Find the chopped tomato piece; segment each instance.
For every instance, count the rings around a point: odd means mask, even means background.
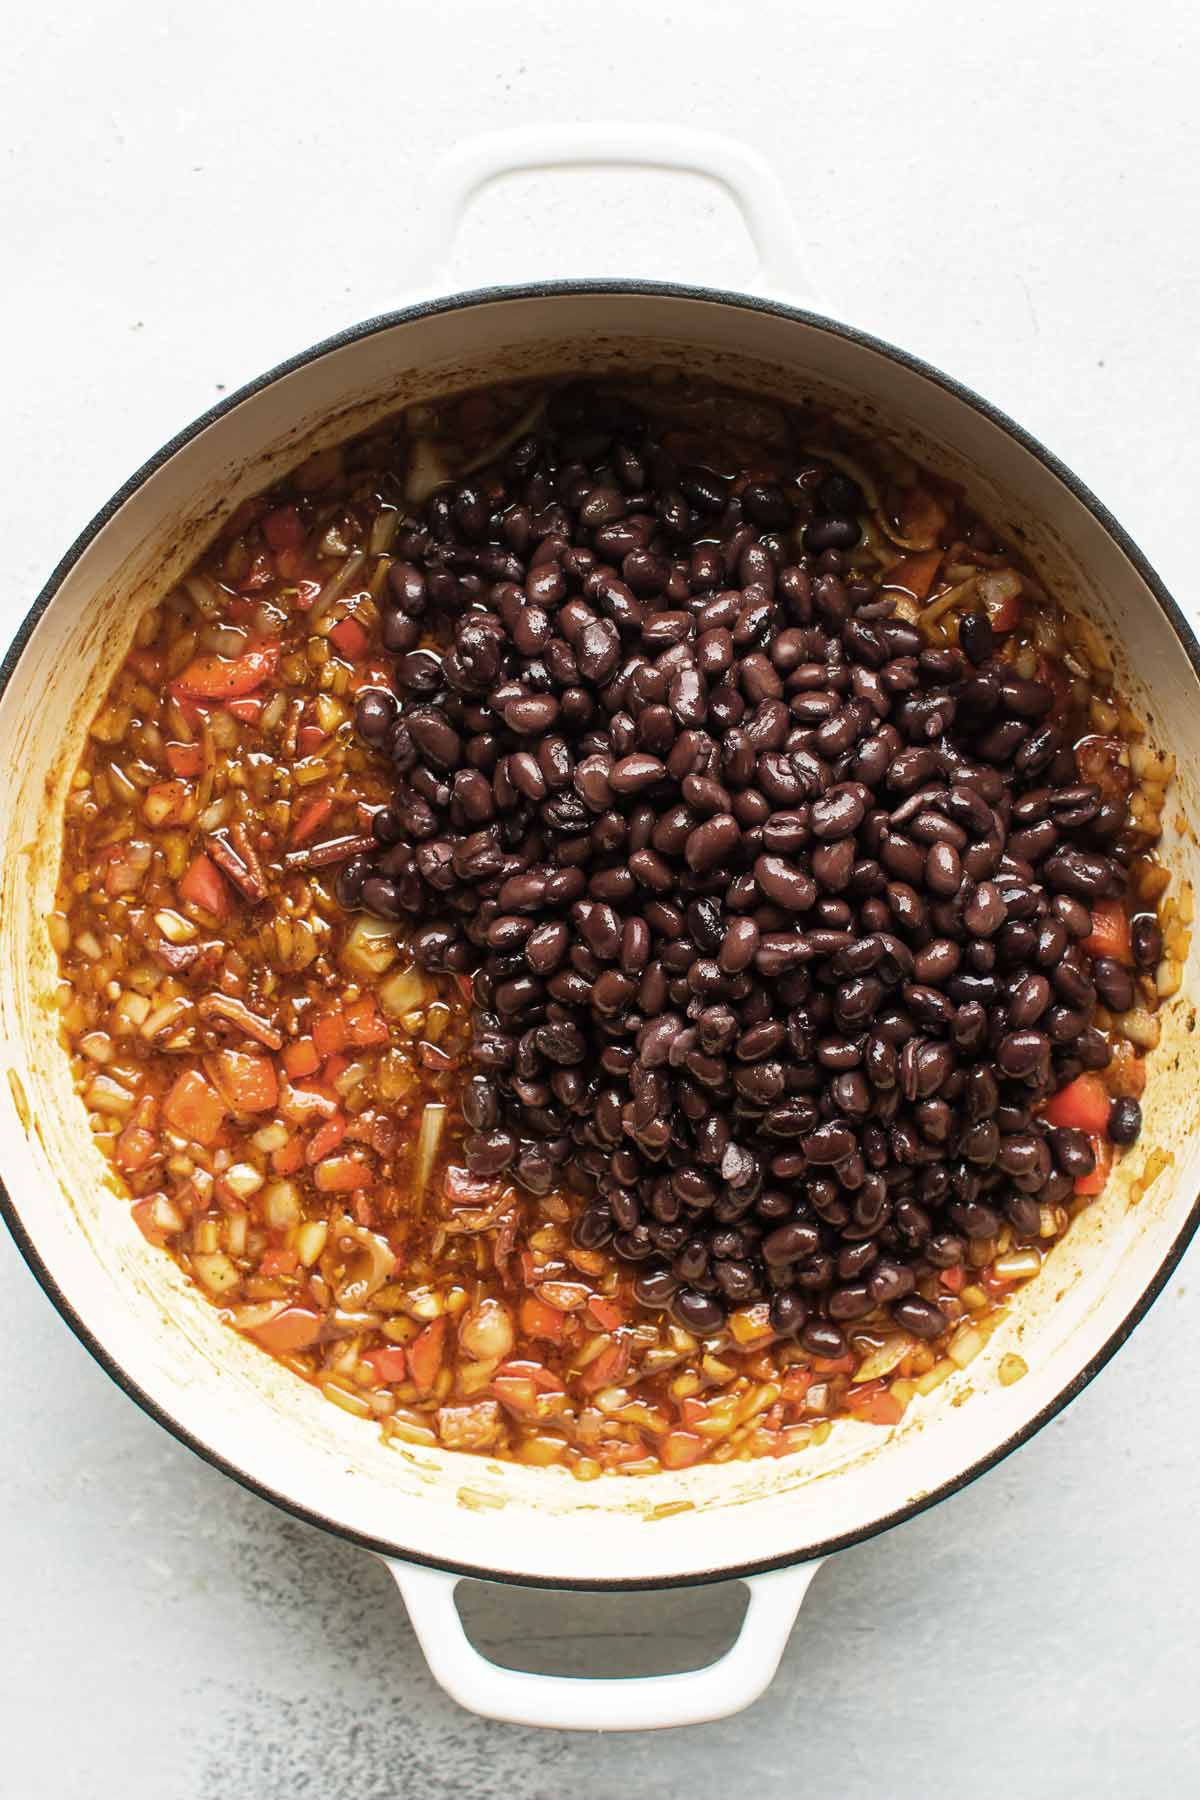
[[[527,1415],[533,1413],[537,1402],[537,1390],[531,1378],[520,1376],[499,1374],[493,1379],[492,1390],[495,1398],[515,1413]]]
[[[528,1296],[522,1301],[519,1311],[519,1326],[524,1337],[543,1338],[555,1343],[561,1342],[566,1321],[566,1315],[560,1311],[547,1305],[535,1296]]]
[[[307,608],[320,590],[320,584],[303,580],[305,570],[307,566],[307,558],[302,546],[284,548],[276,553],[276,569],[281,580],[291,583],[299,583],[302,589],[307,587],[313,590],[309,596],[298,598],[297,603],[301,608]]]
[[[152,785],[146,791],[147,804],[154,804],[154,823],[159,826],[174,825],[185,821],[193,790],[187,782],[179,780],[170,780]]]
[[[363,1359],[373,1370],[378,1380],[384,1383],[400,1382],[405,1378],[407,1367],[407,1356],[403,1347],[398,1345],[389,1345],[368,1352]]]
[[[271,1164],[273,1172],[281,1177],[297,1172],[304,1164],[304,1155],[303,1146],[298,1139],[292,1139],[287,1143],[271,1154]]]
[[[1124,907],[1118,900],[1101,901],[1091,903],[1092,931],[1081,943],[1082,949],[1093,957],[1111,957],[1123,963],[1132,963],[1132,953],[1130,923]]]
[[[1102,1191],[1111,1169],[1113,1158],[1113,1148],[1108,1138],[1092,1132],[1091,1141],[1095,1159],[1095,1166],[1089,1175],[1076,1177],[1075,1192],[1080,1195],[1095,1195]]]
[[[113,847],[101,860],[104,871],[104,892],[112,897],[137,892],[150,866],[152,853],[148,843],[130,842]]]
[[[160,1192],[134,1202],[131,1208],[131,1214],[136,1225],[149,1242],[160,1248],[166,1248],[171,1235],[170,1228],[161,1215],[160,1208],[167,1203],[166,1196]]]
[[[665,1469],[683,1469],[696,1462],[703,1453],[705,1446],[703,1439],[691,1433],[676,1429],[666,1433],[658,1442],[659,1459]]]
[[[339,1052],[326,1060],[322,1073],[323,1083],[327,1086],[332,1086],[345,1069],[350,1066],[350,1059],[344,1054]]]
[[[784,1400],[790,1404],[802,1403],[813,1381],[813,1371],[806,1366],[798,1365],[789,1369],[781,1385],[781,1393]]]
[[[883,590],[898,590],[908,593],[915,601],[923,601],[928,595],[933,585],[943,554],[941,548],[904,556],[886,571],[882,581]]]
[[[341,1113],[337,1113],[322,1124],[309,1141],[305,1154],[305,1160],[311,1165],[319,1162],[337,1148],[345,1137],[347,1129],[347,1121]]]
[[[940,1284],[949,1292],[956,1294],[961,1292],[966,1283],[966,1273],[962,1265],[957,1265],[940,1271],[939,1278]]]
[[[263,514],[266,508],[266,502],[260,497],[253,497],[240,502],[222,528],[220,535],[221,541],[230,541],[238,537]]]
[[[366,653],[370,640],[367,632],[357,619],[350,617],[345,617],[329,632],[329,640],[343,657],[352,662],[359,660]]]
[[[261,1345],[276,1354],[294,1352],[311,1347],[320,1338],[323,1322],[321,1314],[296,1306],[287,1306],[273,1318],[249,1333]]]
[[[893,514],[901,536],[923,549],[932,549],[947,522],[947,513],[932,493],[917,484],[904,489],[899,496]]]
[[[814,1357],[812,1366],[814,1371],[819,1374],[852,1374],[856,1366],[856,1360],[853,1354],[848,1352],[838,1358]]]
[[[313,1177],[315,1186],[322,1193],[348,1193],[363,1186],[373,1178],[371,1168],[362,1158],[351,1155],[332,1155],[316,1164]]]
[[[1042,1110],[1042,1116],[1051,1125],[1078,1129],[1090,1135],[1102,1135],[1106,1132],[1109,1112],[1109,1099],[1104,1084],[1096,1074],[1086,1073],[1079,1076],[1047,1101]]]
[[[329,797],[323,796],[312,801],[297,814],[291,825],[289,836],[293,844],[303,843],[322,827],[330,817],[333,810],[333,802]]]
[[[229,910],[229,891],[221,873],[207,855],[201,852],[195,858],[179,884],[179,892],[182,899],[203,909],[218,919],[225,919]]]
[[[227,1110],[224,1101],[199,1070],[187,1069],[178,1077],[163,1104],[163,1117],[174,1130],[193,1141],[212,1148],[218,1140]]]
[[[580,1385],[586,1392],[594,1393],[605,1387],[620,1381],[627,1371],[631,1360],[631,1346],[626,1333],[605,1348],[596,1359],[587,1366],[580,1379]]]
[[[275,552],[290,549],[299,549],[304,543],[306,535],[305,528],[298,510],[294,505],[284,505],[267,513],[262,521],[263,534],[270,549]]]
[[[250,693],[275,673],[281,655],[278,641],[266,640],[253,645],[236,658],[226,658],[209,652],[194,659],[169,686],[172,694],[198,699],[230,700]]]
[[[542,1392],[562,1392],[562,1381],[543,1364],[530,1359],[510,1359],[502,1365],[498,1372],[498,1376],[517,1378],[530,1380],[536,1389]]]
[[[249,724],[257,724],[264,710],[265,702],[260,696],[247,696],[229,700],[226,704],[226,710],[240,721]]]
[[[279,1087],[275,1068],[269,1057],[230,1049],[223,1049],[216,1052],[212,1060],[214,1080],[221,1093],[235,1111],[246,1113],[273,1111],[278,1101]]]
[[[693,1397],[683,1399],[681,1404],[680,1413],[684,1426],[688,1428],[697,1426],[707,1421],[711,1416],[709,1407],[707,1403]]]
[[[408,1348],[407,1357],[411,1378],[421,1392],[431,1392],[442,1363],[448,1326],[448,1319],[443,1315],[426,1326]]]
[[[259,551],[254,557],[246,574],[237,584],[241,594],[249,594],[258,592],[270,585],[276,577],[270,559],[264,551]]]
[[[320,726],[313,724],[305,724],[300,727],[297,734],[297,751],[302,758],[314,755],[321,750],[327,740],[327,734]]]
[[[153,1158],[158,1144],[153,1132],[157,1114],[157,1103],[152,1095],[145,1095],[140,1099],[131,1116],[118,1138],[115,1150],[115,1160],[122,1169],[130,1173],[140,1170]]]
[[[373,996],[368,995],[346,1007],[343,1016],[347,1040],[350,1045],[363,1048],[388,1043],[390,1034],[387,1023],[380,1012]]]
[[[288,1276],[296,1272],[299,1260],[295,1251],[284,1249],[271,1249],[264,1253],[259,1264],[259,1273],[265,1276]]]
[[[174,776],[184,779],[194,779],[202,773],[204,759],[202,746],[196,743],[169,742],[165,746],[165,754],[168,766]]]
[[[319,1015],[312,1026],[312,1038],[317,1051],[323,1061],[327,1058],[343,1050],[347,1042],[347,1031],[345,1017],[339,1012],[327,1012]]]
[[[897,1424],[903,1416],[903,1408],[883,1380],[878,1380],[849,1389],[845,1397],[846,1407],[866,1422],[884,1426]]]
[[[282,1053],[282,1058],[285,1071],[289,1078],[293,1080],[316,1072],[321,1063],[321,1059],[311,1038],[303,1037],[292,1041],[285,1046]]]
[[[161,681],[162,669],[161,656],[152,650],[139,648],[134,648],[128,654],[126,660],[127,665],[146,682],[151,685],[156,685]]]

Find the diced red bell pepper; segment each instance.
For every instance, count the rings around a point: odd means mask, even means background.
[[[904,1409],[883,1380],[877,1380],[849,1389],[845,1397],[845,1405],[855,1416],[867,1422],[882,1426],[897,1425],[903,1416]]]
[[[316,1072],[320,1066],[321,1059],[311,1038],[303,1037],[291,1041],[283,1048],[282,1057],[285,1072],[292,1081]]]
[[[940,1271],[939,1276],[940,1284],[950,1293],[957,1294],[961,1292],[966,1283],[966,1273],[962,1265],[957,1265]]]
[[[259,1273],[266,1277],[289,1276],[296,1272],[299,1260],[295,1251],[280,1248],[267,1250],[262,1257],[259,1266]]]
[[[354,1047],[365,1048],[387,1043],[390,1036],[388,1025],[381,1013],[373,996],[369,994],[345,1007],[343,1016],[347,1042]]]
[[[304,1152],[302,1142],[297,1138],[293,1138],[271,1154],[271,1164],[273,1172],[280,1177],[294,1174],[304,1166]]]
[[[316,755],[326,743],[328,734],[319,726],[314,724],[301,725],[297,733],[297,751],[302,758]]]
[[[885,571],[881,584],[884,590],[899,590],[907,593],[918,602],[926,599],[932,587],[943,557],[943,551],[939,548],[911,554],[902,558]]]
[[[373,1370],[378,1380],[383,1383],[392,1383],[401,1381],[405,1378],[407,1367],[407,1354],[402,1346],[389,1344],[366,1353],[362,1360]]]
[[[591,1319],[604,1331],[614,1331],[627,1322],[627,1312],[620,1302],[598,1295],[592,1295],[587,1302],[586,1309]]]
[[[226,658],[209,652],[194,659],[169,686],[172,694],[191,698],[227,701],[251,693],[277,671],[280,657],[280,644],[274,640],[264,640],[248,648],[236,658]]]
[[[852,1374],[856,1365],[856,1359],[852,1353],[848,1352],[841,1356],[834,1358],[814,1357],[812,1366],[815,1373],[824,1375],[835,1374]]]
[[[1090,1135],[1096,1165],[1088,1175],[1077,1177],[1075,1183],[1075,1194],[1089,1196],[1097,1194],[1103,1190],[1112,1166],[1113,1158],[1113,1148],[1111,1142],[1105,1137],[1094,1133]]]
[[[1042,1110],[1042,1116],[1050,1125],[1078,1129],[1090,1135],[1102,1135],[1106,1132],[1109,1113],[1109,1098],[1103,1083],[1096,1074],[1086,1073],[1079,1076],[1047,1101]]]
[[[313,800],[297,814],[291,825],[289,834],[291,842],[298,845],[310,838],[327,822],[333,811],[333,800],[327,796],[322,796]]]
[[[1104,900],[1091,903],[1092,931],[1082,940],[1081,947],[1092,957],[1110,957],[1127,964],[1132,962],[1131,933],[1129,919],[1124,907],[1119,900]]]
[[[220,921],[228,915],[230,901],[229,890],[221,873],[207,855],[201,852],[195,858],[179,884],[179,892],[182,899],[205,910]]]
[[[347,1042],[347,1031],[345,1018],[340,1011],[328,1011],[317,1016],[312,1028],[313,1042],[322,1061],[344,1049]]]
[[[339,1112],[320,1125],[309,1141],[305,1153],[305,1160],[311,1166],[330,1155],[341,1143],[345,1137],[347,1129],[347,1119]]]
[[[168,742],[165,746],[165,754],[168,767],[173,775],[181,779],[190,780],[197,778],[202,773],[204,757],[202,746],[197,743]]]
[[[334,1155],[326,1157],[315,1165],[313,1176],[314,1184],[320,1193],[350,1193],[370,1182],[372,1178],[371,1166],[362,1158],[354,1155]]]
[[[369,634],[360,622],[352,616],[346,616],[329,632],[329,640],[347,661],[356,662],[366,654],[370,643]]]
[[[213,1147],[218,1141],[227,1110],[224,1101],[198,1069],[187,1069],[178,1077],[163,1104],[163,1116],[167,1123],[184,1137],[208,1147]]]
[[[275,1066],[268,1056],[221,1048],[214,1055],[212,1061],[213,1076],[218,1088],[231,1107],[237,1112],[248,1113],[273,1111],[278,1102],[279,1086]]]
[[[521,1303],[518,1317],[521,1334],[528,1338],[544,1338],[556,1344],[562,1341],[567,1315],[549,1306],[535,1296],[529,1295]]]
[[[408,1348],[407,1357],[411,1378],[423,1394],[432,1390],[442,1364],[448,1325],[448,1319],[444,1315],[426,1326]]]

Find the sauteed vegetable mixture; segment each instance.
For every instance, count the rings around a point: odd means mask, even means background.
[[[953,486],[831,416],[649,369],[635,379],[490,388],[417,409],[346,445],[319,450],[269,493],[241,505],[183,582],[141,618],[72,781],[53,941],[61,959],[63,1023],[91,1127],[149,1240],[169,1250],[236,1328],[392,1439],[568,1467],[579,1478],[789,1452],[824,1438],[840,1414],[886,1426],[978,1353],[1001,1311],[1136,1137],[1158,1003],[1178,989],[1191,914],[1153,855],[1173,760],[1149,749],[1091,625],[1064,610]]]

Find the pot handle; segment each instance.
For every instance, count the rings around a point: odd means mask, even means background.
[[[431,264],[441,271],[449,264],[464,213],[477,194],[491,182],[514,173],[590,166],[673,170],[708,179],[724,189],[739,210],[757,257],[763,287],[791,299],[811,293],[811,283],[798,255],[795,218],[779,175],[760,154],[731,137],[665,125],[614,122],[523,126],[475,136],[458,143],[436,170],[429,201]]]
[[[404,1600],[413,1627],[434,1678],[457,1703],[469,1711],[508,1723],[568,1730],[646,1730],[705,1723],[740,1711],[762,1695],[774,1676],[805,1594],[820,1565],[820,1559],[792,1569],[744,1578],[750,1598],[737,1640],[723,1656],[699,1670],[652,1677],[595,1679],[541,1675],[499,1667],[479,1653],[467,1638],[454,1600],[459,1576],[385,1558]]]

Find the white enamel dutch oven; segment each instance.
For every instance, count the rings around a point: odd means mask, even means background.
[[[1195,958],[1164,1015],[1139,1144],[970,1366],[910,1410],[892,1431],[844,1421],[821,1447],[787,1458],[580,1484],[566,1474],[403,1445],[393,1449],[228,1328],[169,1260],[142,1239],[92,1142],[56,1030],[54,961],[46,932],[60,850],[59,816],[88,722],[122,658],[141,610],[170,587],[239,501],[274,481],[314,444],[332,443],[411,403],[494,380],[667,364],[781,395],[817,395],[899,435],[917,457],[964,484],[976,509],[1022,542],[1050,588],[1098,622],[1111,643],[1120,681],[1161,747],[1190,746],[1200,717],[1200,646],[1144,558],[1083,484],[1008,419],[928,366],[829,320],[743,295],[644,283],[577,282],[456,294],[366,322],[294,358],[234,395],[178,436],[128,482],[67,553],[28,616],[1,670],[0,1043],[0,1163],[8,1224],[45,1291],[100,1363],[155,1418],[209,1461],[285,1509],[381,1555],[394,1573],[435,1676],[460,1703],[497,1718],[563,1727],[644,1728],[714,1719],[746,1705],[769,1683],[819,1559],[902,1521],[981,1474],[1058,1412],[1115,1352],[1167,1280],[1198,1222],[1200,1065]],[[495,1668],[467,1643],[452,1596],[462,1575],[537,1586],[647,1590],[737,1577],[751,1594],[739,1641],[719,1663],[695,1673],[605,1683],[544,1677]],[[579,140],[509,138],[464,150],[442,183],[448,211],[499,170],[577,161],[687,168],[719,180],[739,203],[755,243],[787,247],[791,226],[777,186],[748,154],[714,141],[622,132]],[[1195,761],[1183,755],[1163,853],[1180,878],[1196,883],[1200,859],[1185,820],[1196,815]],[[1167,1152],[1168,1168],[1139,1196],[1134,1184],[1152,1147]],[[1001,1387],[996,1368],[1009,1351],[1025,1359],[1025,1378]]]

